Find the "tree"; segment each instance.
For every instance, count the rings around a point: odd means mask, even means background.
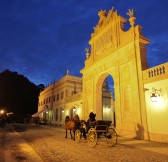
[[[41,91],[43,91],[45,88],[44,84],[39,84],[38,87],[40,90]]]
[[[39,93],[41,89],[39,86],[37,86],[31,82],[25,77],[24,76],[19,74],[16,72],[11,72],[10,70],[6,70],[1,73],[0,74],[0,107],[1,107],[5,108],[7,112],[13,112],[17,114],[32,114],[36,112],[37,112],[38,104],[38,99]]]

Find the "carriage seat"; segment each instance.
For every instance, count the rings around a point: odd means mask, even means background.
[[[103,120],[98,120],[94,123],[97,125],[105,125],[110,126],[112,122],[113,121]]]
[[[94,128],[98,131],[102,132],[106,132],[109,126],[111,125],[112,121],[102,120],[96,120],[98,121],[91,122],[90,125],[91,128]]]

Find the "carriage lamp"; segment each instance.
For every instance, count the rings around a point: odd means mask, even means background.
[[[151,97],[150,97],[152,102],[156,102],[158,97],[160,97],[161,92],[161,88],[160,90],[158,90],[153,87],[152,90]]]
[[[152,93],[151,97],[150,97],[152,102],[156,102],[157,98],[156,94],[154,93]]]

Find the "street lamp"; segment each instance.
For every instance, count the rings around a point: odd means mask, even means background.
[[[6,111],[2,110],[1,109],[0,114],[4,114],[4,112]]]
[[[73,112],[77,111],[76,110],[75,106],[74,108],[73,106]]]
[[[161,95],[162,89],[160,89],[158,90],[153,87],[152,90],[151,97],[150,97],[152,102],[156,102],[158,97],[162,96]]]

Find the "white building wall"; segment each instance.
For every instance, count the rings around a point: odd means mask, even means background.
[[[155,81],[157,82],[148,83],[144,85],[145,91],[146,106],[147,116],[147,122],[148,127],[149,135],[150,140],[159,141],[168,141],[168,124],[167,126],[168,120],[168,79],[163,79],[165,80]],[[155,102],[152,102],[151,97],[154,92],[154,88],[156,91],[155,90],[157,97]]]

